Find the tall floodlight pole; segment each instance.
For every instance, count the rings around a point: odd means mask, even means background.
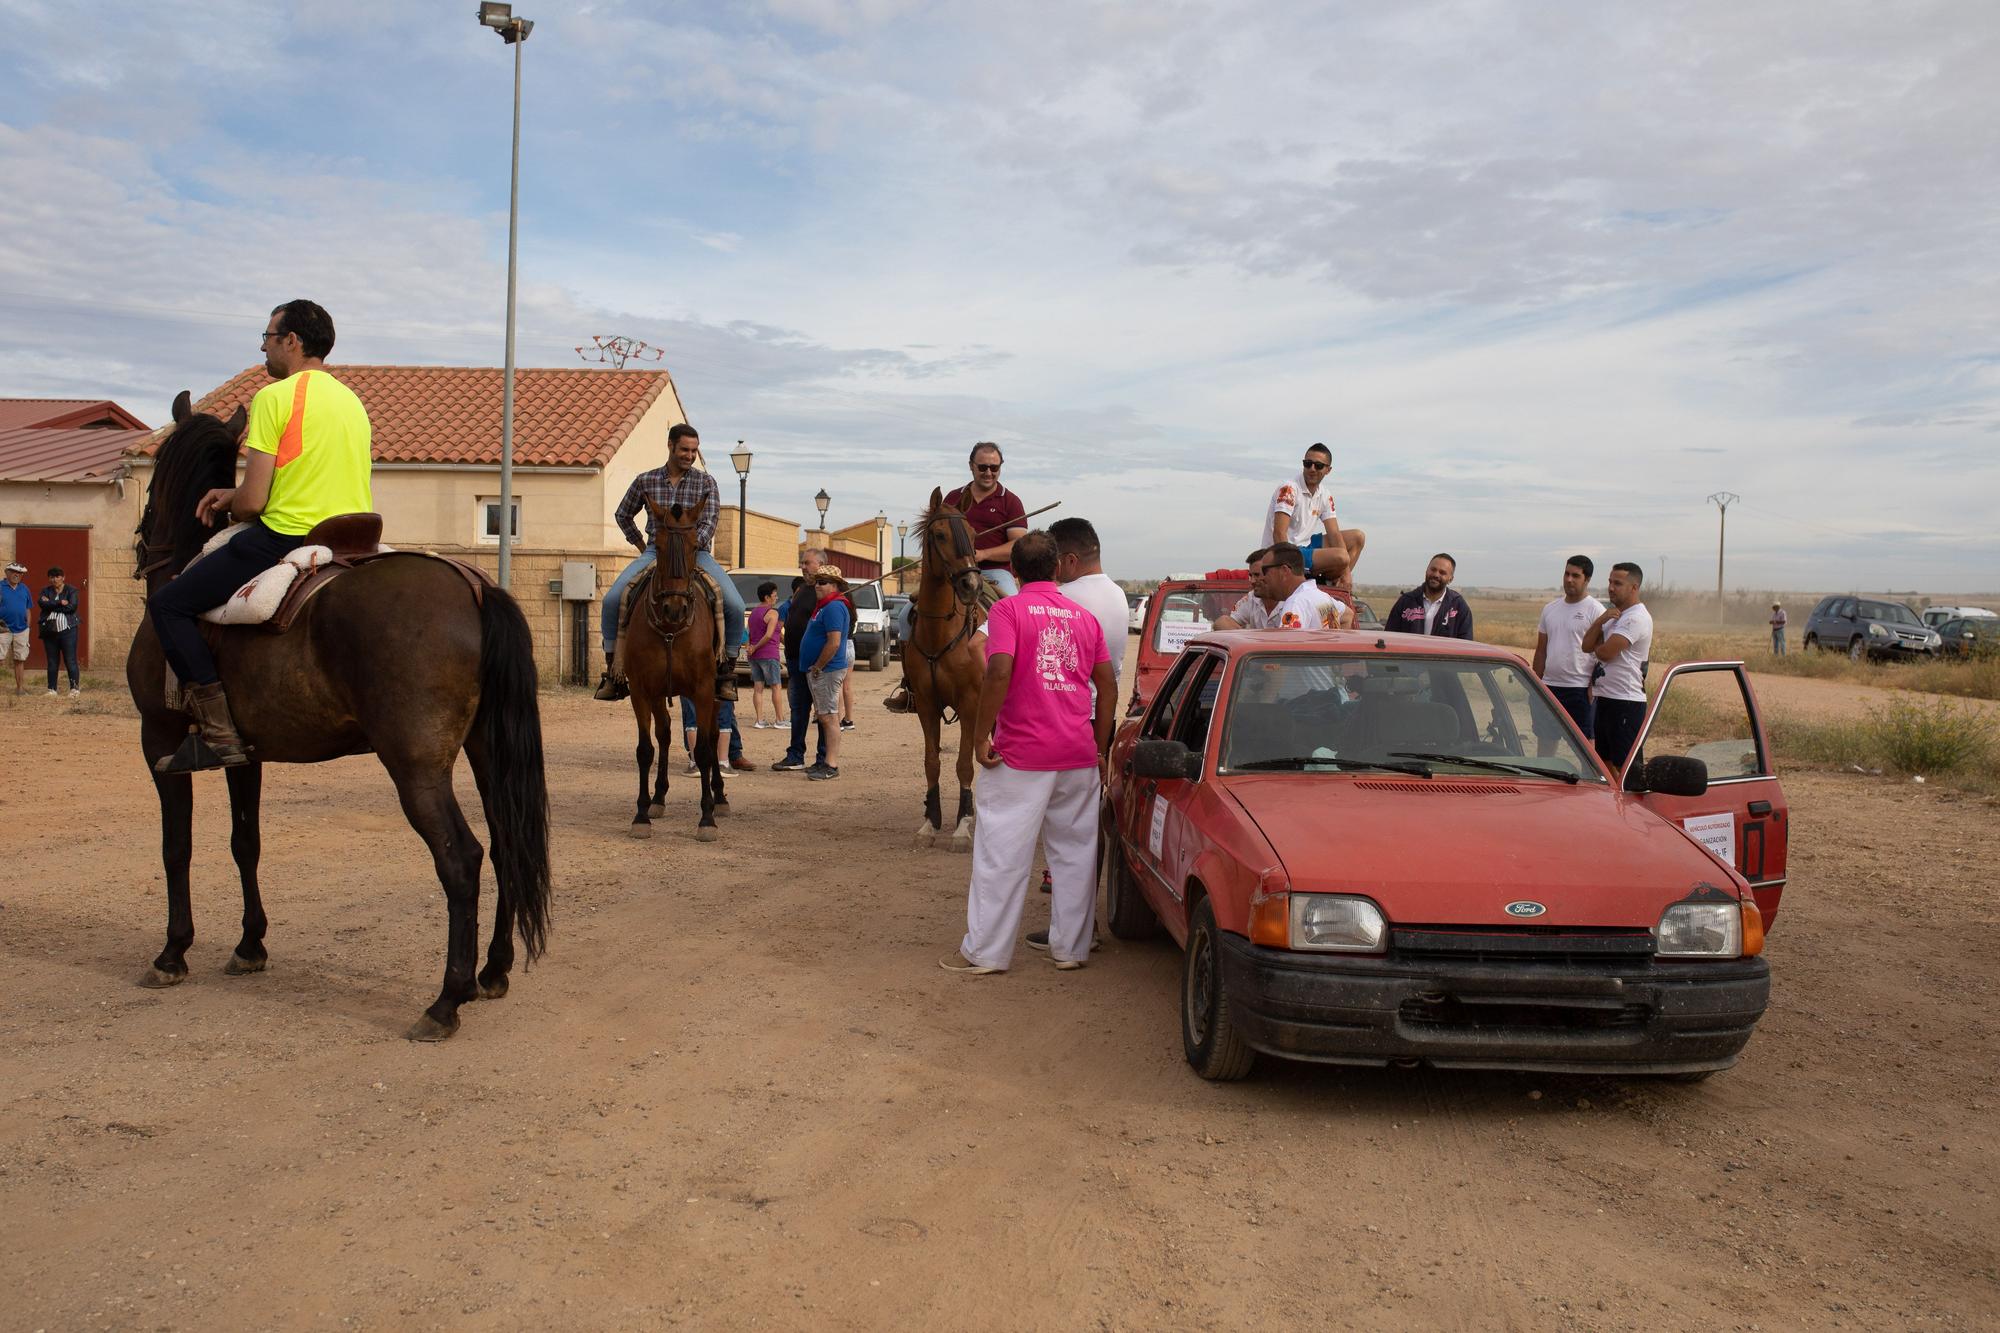
[[[1726,513],[1729,505],[1740,501],[1741,496],[1730,492],[1716,492],[1707,497],[1707,502],[1718,504],[1719,510],[1717,584],[1718,610],[1718,626],[1724,621],[1724,564],[1726,537]]]
[[[533,29],[533,21],[512,16],[510,3],[481,3],[478,12],[479,23],[495,30],[514,51],[514,83],[503,386],[500,500],[500,535],[497,580],[502,590],[510,588],[511,548],[515,537],[513,515],[513,419],[515,388],[515,350],[518,208],[522,59],[522,45]]]
[[[743,440],[739,439],[735,450],[731,452],[730,459],[739,476],[738,552],[737,568],[741,569],[747,565],[747,480],[752,460],[752,452],[747,449]]]

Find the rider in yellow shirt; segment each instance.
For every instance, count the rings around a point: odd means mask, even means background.
[[[249,759],[232,721],[213,657],[196,624],[201,613],[222,604],[253,576],[280,561],[322,520],[342,514],[371,511],[371,426],[360,400],[323,367],[335,340],[334,326],[326,310],[311,301],[295,300],[273,309],[262,340],[267,372],[275,382],[259,391],[252,402],[244,443],[246,467],[240,485],[210,491],[197,503],[197,518],[205,522],[227,517],[244,525],[228,543],[200,559],[149,599],[149,613],[169,664],[189,692],[189,707],[219,765],[238,766]],[[158,762],[160,772],[180,772],[210,765],[175,755]]]

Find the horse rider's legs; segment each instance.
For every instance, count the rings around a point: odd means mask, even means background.
[[[177,677],[186,685],[210,685],[220,681],[215,661],[196,623],[201,613],[222,604],[255,575],[272,566],[301,544],[302,537],[275,533],[254,519],[219,549],[203,557],[165,585],[148,600],[148,610],[164,652]]]
[[[695,554],[695,563],[715,578],[721,590],[724,606],[724,633],[725,655],[731,658],[739,656],[748,636],[745,604],[741,592],[710,551],[698,550]]]
[[[656,549],[650,545],[621,572],[603,598],[601,610],[601,633],[603,650],[608,660],[615,650],[621,601],[624,594],[634,580],[654,563],[657,557]]]
[[[993,585],[1001,597],[1016,595],[1019,591],[1019,586],[1011,570],[993,569],[980,569],[980,575],[988,582]]]

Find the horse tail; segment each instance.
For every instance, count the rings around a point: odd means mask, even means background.
[[[537,674],[530,631],[519,605],[505,590],[487,588],[481,604],[482,640],[479,669],[480,701],[473,725],[482,747],[489,776],[486,795],[489,835],[502,904],[511,909],[528,960],[539,958],[545,947],[549,912],[550,880],[548,837],[549,811],[539,713]]]

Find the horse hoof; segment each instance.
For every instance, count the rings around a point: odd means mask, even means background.
[[[188,978],[185,970],[177,973],[165,971],[155,966],[149,966],[137,981],[140,986],[153,989],[164,989],[179,985]]]
[[[718,816],[723,816],[732,813],[731,807],[727,801],[716,801],[712,808],[712,813]]]
[[[237,953],[233,953],[223,969],[225,976],[242,976],[264,972],[269,964],[266,958],[248,959]]]
[[[460,1022],[455,1015],[449,1025],[439,1023],[426,1012],[405,1034],[409,1040],[423,1042],[439,1042],[450,1038],[456,1031]]]
[[[663,803],[654,803],[649,808],[649,815],[654,818],[658,818],[663,817],[666,813],[666,808]]]
[[[502,973],[489,980],[483,974],[479,979],[477,985],[477,998],[481,1000],[497,1000],[505,997],[509,989],[509,980],[506,974]]]
[[[698,842],[710,843],[719,840],[720,830],[713,826],[701,826],[697,828],[696,835]]]
[[[973,840],[973,826],[972,821],[969,817],[959,822],[950,839],[951,849],[954,853],[967,854],[972,850]]]
[[[642,823],[633,823],[628,830],[629,836],[636,839],[646,839],[652,837],[652,829],[650,824]]]
[[[933,848],[940,831],[932,826],[927,822],[923,822],[913,836],[913,847],[920,849]]]

